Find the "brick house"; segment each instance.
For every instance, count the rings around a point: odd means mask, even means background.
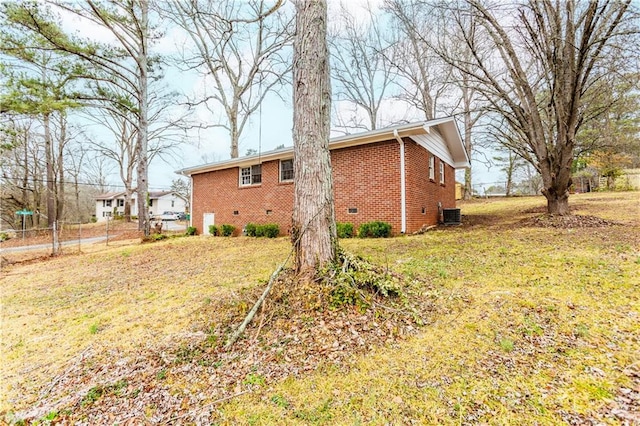
[[[423,122],[408,124],[334,138],[329,143],[334,184],[336,221],[353,223],[356,228],[362,223],[379,220],[391,223],[393,234],[412,233],[424,226],[439,223],[439,208],[455,208],[455,169],[467,167],[469,162],[454,119],[450,117]],[[277,223],[282,233],[286,233],[291,225],[293,198],[293,148],[289,147],[255,155],[187,168],[177,172],[192,178],[191,223],[199,233],[207,234],[210,224],[233,224],[239,231],[248,223]]]

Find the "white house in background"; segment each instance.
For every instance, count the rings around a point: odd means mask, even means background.
[[[181,195],[171,191],[157,191],[155,192],[149,192],[149,212],[150,216],[161,215],[164,211],[181,212],[186,212],[187,200]],[[95,216],[99,222],[115,215],[120,216],[124,214],[125,192],[114,192],[97,195],[96,199],[96,211]],[[134,193],[131,200],[131,216],[137,216],[137,193]]]

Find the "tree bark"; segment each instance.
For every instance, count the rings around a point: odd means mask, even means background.
[[[331,92],[329,73],[329,57],[326,38],[327,10],[326,0],[299,0],[295,2],[296,8],[296,35],[294,44],[293,83],[294,122],[293,129],[294,153],[294,202],[292,236],[295,253],[295,267],[297,272],[303,274],[313,274],[315,269],[333,261],[336,255],[337,245],[332,176],[329,147]]]
[[[64,157],[64,148],[67,136],[66,131],[66,114],[64,111],[60,111],[60,133],[58,143],[58,148],[56,164],[57,168],[57,183],[55,203],[56,213],[56,219],[60,221],[63,217],[65,201],[65,180]]]
[[[138,112],[137,145],[138,156],[137,175],[137,179],[138,229],[144,232],[145,237],[150,235],[150,221],[148,201],[148,92],[148,72],[147,47],[149,29],[148,26],[148,1],[142,1],[140,5],[141,9],[141,15],[140,20],[141,32],[140,43],[138,55],[136,59],[138,66],[138,78],[139,84],[138,91],[140,111]]]
[[[56,219],[55,196],[55,184],[52,146],[52,142],[50,122],[50,113],[45,113],[43,117],[45,150],[46,174],[47,183],[46,181],[47,195],[46,199],[47,211],[47,223],[48,227],[52,227],[54,222]]]

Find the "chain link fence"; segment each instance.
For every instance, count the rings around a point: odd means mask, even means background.
[[[26,229],[8,229],[0,230],[0,258],[2,264],[39,258],[46,256],[56,256],[62,254],[79,253],[91,246],[93,251],[100,248],[105,248],[116,241],[129,240],[135,240],[140,241],[142,234],[138,229],[138,223],[115,219],[109,219],[95,223],[85,223],[69,221],[57,221],[50,227]],[[187,226],[181,222],[172,222],[152,221],[151,233],[161,233],[167,235],[177,235],[184,234]]]

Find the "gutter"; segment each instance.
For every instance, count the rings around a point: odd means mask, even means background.
[[[189,226],[193,227],[193,219],[194,221],[193,213],[194,209],[193,202],[193,195],[194,189],[193,180],[193,176],[189,175],[190,183],[190,188],[189,215]]]
[[[400,174],[401,196],[401,233],[404,234],[406,233],[406,193],[405,170],[405,147],[404,142],[398,133],[397,129],[393,129],[393,135],[400,145]]]

